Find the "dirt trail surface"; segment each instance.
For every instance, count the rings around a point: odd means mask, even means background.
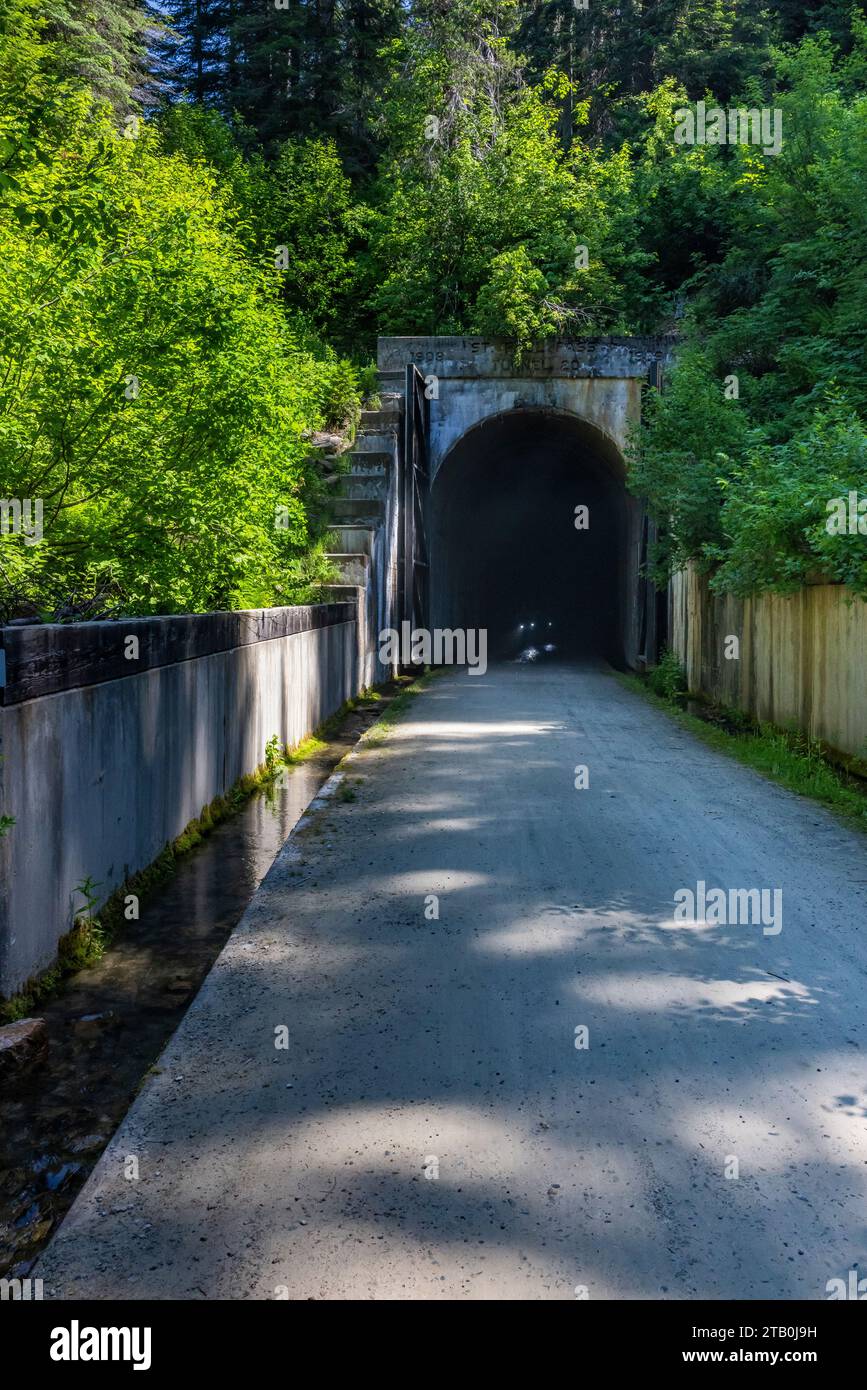
[[[436,678],[391,731],[356,754],[337,793],[308,815],[284,847],[148,1081],[35,1270],[54,1298],[438,1298],[826,1298],[826,1282],[867,1264],[867,894],[864,841],[825,813],[707,748],[602,670],[513,665]],[[782,931],[766,935],[761,925],[708,926],[675,920],[675,893],[702,880],[710,887],[783,889]],[[575,767],[588,766],[590,788],[575,790]],[[575,1047],[579,1027],[589,1028],[588,1047]]]

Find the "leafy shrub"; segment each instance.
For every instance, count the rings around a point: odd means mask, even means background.
[[[825,579],[845,584],[867,598],[867,538],[858,527],[858,512],[849,519],[850,493],[867,502],[867,428],[840,399],[819,410],[808,425],[785,444],[752,448],[730,482],[720,518],[726,544],[707,551],[720,564],[711,580],[712,588],[743,595],[760,591],[792,592],[811,580]],[[845,514],[845,529],[828,531],[835,502]]]
[[[642,165],[639,181],[651,203],[653,222],[678,207],[681,223],[706,227],[704,254],[709,260],[686,282],[692,302],[685,324],[688,340],[662,397],[650,396],[630,454],[630,485],[647,503],[665,535],[655,554],[654,575],[659,581],[691,559],[712,572],[712,588],[742,595],[763,591],[790,592],[815,579],[830,578],[867,597],[867,547],[861,534],[828,533],[828,503],[837,498],[867,498],[867,315],[867,244],[864,233],[867,168],[867,105],[862,92],[867,56],[867,22],[853,11],[851,54],[843,58],[822,32],[774,55],[776,89],[771,104],[781,109],[785,135],[779,156],[768,158],[752,147],[694,149]],[[725,380],[737,382],[737,396],[726,398]]]
[[[665,648],[657,665],[648,671],[648,683],[652,691],[661,698],[673,701],[687,694],[686,673],[676,653],[671,648]]]
[[[371,408],[378,408],[380,399],[379,390],[379,370],[376,362],[366,364],[358,369],[358,385],[364,404]]]
[[[158,132],[142,120],[129,138],[116,129],[110,108],[94,107],[89,90],[60,82],[49,66],[50,46],[38,44],[26,25],[0,30],[0,266],[0,376],[7,384],[0,424],[0,497],[41,500],[45,511],[41,544],[15,534],[0,534],[0,618],[40,614],[56,619],[262,606],[287,593],[287,577],[322,529],[317,468],[305,442],[311,430],[358,411],[358,390],[353,369],[330,354],[321,362],[285,317],[275,271],[247,255],[230,208],[207,164],[164,150]]]
[[[559,324],[546,299],[548,288],[545,276],[533,264],[525,247],[521,246],[493,258],[490,277],[477,296],[475,314],[475,327],[479,333],[492,337],[504,337],[515,343],[518,362],[532,344],[553,334]]]
[[[708,546],[717,554],[723,543],[722,511],[728,484],[745,451],[750,425],[738,402],[725,399],[722,382],[717,379],[703,353],[693,348],[684,352],[663,393],[646,392],[641,427],[633,433],[628,452],[630,488],[645,499],[652,513],[664,523],[651,562],[655,579],[661,583],[689,560],[708,563]]]
[[[360,417],[362,397],[358,374],[354,366],[345,359],[330,356],[320,363],[320,385],[318,393],[319,405],[326,427],[337,430],[355,430]]]

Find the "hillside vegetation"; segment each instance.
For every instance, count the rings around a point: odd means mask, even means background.
[[[680,359],[661,396],[649,398],[631,461],[631,486],[647,499],[664,533],[653,562],[659,579],[690,558],[711,570],[717,589],[789,591],[819,573],[867,593],[867,551],[857,526],[828,530],[829,501],[867,494],[865,338],[867,179],[867,27],[862,6],[709,0],[596,0],[584,11],[569,0],[350,0],[262,3],[171,0],[157,11],[131,0],[4,0],[0,7],[0,421],[0,619],[188,611],[298,601],[317,595],[326,522],[325,485],[310,436],[325,428],[350,428],[365,393],[376,389],[372,364],[377,333],[475,333],[509,338],[519,359],[534,341],[557,334],[678,333]],[[754,144],[677,143],[678,111],[697,102],[779,112],[782,140],[775,155]]]

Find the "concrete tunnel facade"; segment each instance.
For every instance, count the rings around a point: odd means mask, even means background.
[[[642,384],[658,378],[673,349],[672,338],[596,338],[550,341],[516,362],[510,345],[473,338],[380,338],[379,365],[384,390],[403,391],[407,365],[414,364],[429,384],[429,495],[430,619],[431,627],[487,628],[491,656],[516,654],[522,628],[527,640],[551,633],[557,649],[567,656],[601,655],[616,665],[640,668],[657,654],[662,603],[642,572],[652,530],[642,504],[627,491],[625,455],[630,430],[640,417]],[[575,528],[578,506],[588,508],[587,529]]]

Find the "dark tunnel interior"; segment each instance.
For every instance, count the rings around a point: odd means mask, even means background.
[[[623,662],[622,617],[622,560],[625,543],[626,497],[619,454],[600,432],[579,419],[536,412],[510,412],[469,432],[448,454],[435,478],[430,501],[432,622],[434,627],[487,628],[489,659],[602,658],[619,667]],[[588,507],[589,529],[575,529],[577,506]]]

